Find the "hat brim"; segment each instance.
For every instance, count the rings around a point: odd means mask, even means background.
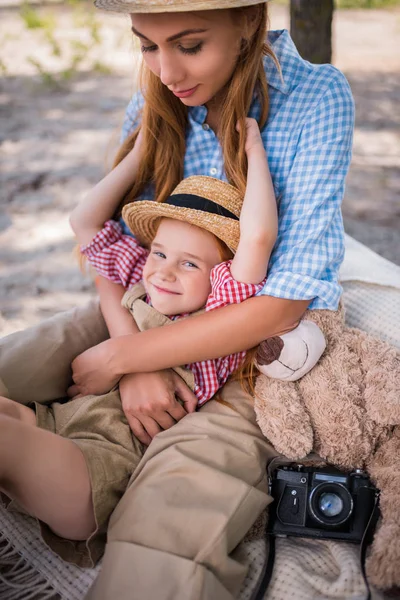
[[[143,201],[136,201],[125,206],[122,212],[122,217],[129,228],[141,243],[146,246],[150,245],[156,234],[158,226],[158,220],[161,218],[169,218],[186,222],[206,230],[213,234],[222,241],[235,253],[239,242],[240,234],[240,226],[239,221],[220,215],[184,207],[178,207],[167,204],[149,200]]]
[[[218,0],[217,2],[210,0],[191,0],[189,3],[188,0],[178,0],[166,2],[161,0],[132,0],[131,2],[115,0],[95,0],[94,4],[97,8],[108,11],[134,14],[135,13],[156,13],[179,12],[190,12],[194,11],[223,9],[243,7],[265,3],[269,0]]]

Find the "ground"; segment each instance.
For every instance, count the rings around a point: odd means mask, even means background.
[[[56,24],[43,29],[28,29],[19,15],[18,0],[0,0],[2,86],[0,91],[2,171],[1,175],[0,254],[0,331],[5,334],[34,323],[59,311],[84,302],[94,293],[90,278],[81,274],[73,254],[74,241],[68,223],[68,214],[84,192],[101,177],[110,165],[116,148],[125,107],[133,91],[135,55],[127,17],[97,14],[93,17],[88,3],[82,13],[65,3],[39,9],[41,16],[53,12]],[[400,27],[400,8],[387,10],[337,10],[334,25],[334,62],[348,77],[355,97],[357,113],[353,160],[348,178],[343,210],[346,231],[388,258],[400,264],[400,59],[398,51]],[[271,28],[289,27],[287,9],[271,2]]]

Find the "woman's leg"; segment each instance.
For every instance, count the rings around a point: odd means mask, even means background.
[[[43,403],[65,396],[67,388],[71,383],[71,362],[79,354],[108,338],[108,332],[97,301],[93,301],[84,306],[60,313],[30,328],[15,333],[0,339],[0,393],[24,405],[34,401]]]
[[[79,447],[70,440],[36,427],[34,411],[5,398],[0,398],[0,490],[10,498],[17,501],[28,513],[46,523],[58,536],[76,540],[85,539],[96,529],[92,506],[90,481],[84,457]]]
[[[237,594],[247,571],[235,550],[261,512],[271,500],[268,494],[266,462],[277,454],[262,434],[256,423],[252,399],[243,392],[237,383],[229,383],[221,392],[222,400],[231,406],[211,400],[198,412],[187,416],[171,428],[155,437],[133,475],[128,488],[111,518],[102,570],[88,596],[92,600],[104,600],[114,597],[120,600],[141,600],[145,598],[184,600],[232,600]]]

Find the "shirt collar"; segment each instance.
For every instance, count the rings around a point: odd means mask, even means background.
[[[276,57],[281,67],[282,71],[284,71],[284,63],[288,54],[292,54],[294,49],[295,54],[300,58],[287,30],[277,30],[275,31],[269,31],[267,36],[268,42]],[[281,92],[286,95],[289,94],[291,88],[290,83],[285,81],[283,77],[279,72],[277,67],[271,56],[265,56],[263,62],[268,85]]]
[[[286,95],[290,93],[295,84],[294,76],[302,60],[287,30],[268,31],[268,41],[277,58],[283,72],[287,71],[288,66],[291,77],[286,82],[279,72],[273,60],[270,56],[265,56],[263,60],[267,81],[269,86]],[[207,116],[207,108],[204,105],[200,106],[189,107],[188,112],[189,118],[202,125],[205,121]],[[260,111],[259,103],[256,90],[253,97],[249,113],[249,117],[258,118]]]

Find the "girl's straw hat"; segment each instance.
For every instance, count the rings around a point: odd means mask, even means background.
[[[242,197],[237,189],[229,184],[214,178],[206,176],[193,176],[184,179],[164,202],[148,201],[136,201],[125,206],[122,212],[122,217],[130,229],[142,244],[150,245],[156,234],[159,218],[171,218],[192,224],[210,232],[224,242],[235,253],[240,237],[239,217],[243,201]]]
[[[222,9],[251,6],[251,5],[264,3],[269,0],[121,0],[95,0],[94,4],[98,8],[115,12],[132,13],[152,13],[179,12]]]

